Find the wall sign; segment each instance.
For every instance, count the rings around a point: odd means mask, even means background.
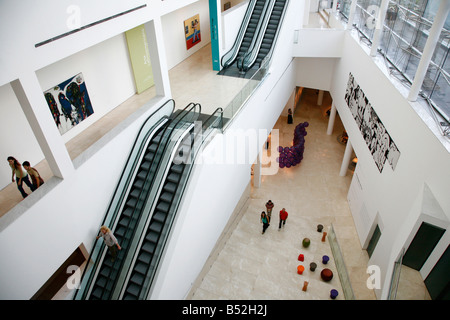
[[[144,25],[139,26],[125,32],[126,39],[135,81],[137,93],[139,94],[154,85],[154,81],[147,38]]]

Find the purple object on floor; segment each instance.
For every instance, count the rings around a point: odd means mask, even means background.
[[[330,297],[331,299],[335,299],[338,295],[338,291],[336,289],[332,289],[330,292]]]

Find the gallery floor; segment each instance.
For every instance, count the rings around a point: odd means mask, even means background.
[[[287,169],[280,169],[276,175],[263,176],[260,188],[252,188],[248,206],[241,219],[223,242],[223,247],[209,265],[205,266],[205,275],[190,295],[188,299],[329,299],[330,288],[336,288],[339,292],[337,299],[344,299],[337,273],[331,281],[327,283],[320,280],[321,256],[326,253],[332,258],[327,267],[335,268],[328,242],[320,242],[322,235],[315,230],[318,223],[325,225],[324,231],[333,224],[339,241],[356,299],[375,300],[375,294],[366,287],[368,254],[361,248],[346,199],[351,177],[351,171],[343,178],[339,174],[344,148],[336,139],[343,129],[338,118],[332,135],[326,135],[328,119],[323,110],[330,101],[325,98],[322,107],[317,105],[316,90],[305,90],[305,94],[295,112],[293,125],[287,125],[285,116],[280,116],[275,128],[280,130],[280,144],[288,146],[292,142],[294,125],[307,120],[310,124],[307,130],[304,159],[298,166]],[[169,73],[173,98],[180,107],[192,101],[198,101],[214,110],[218,106],[226,105],[240,89],[236,79],[218,76],[211,69],[211,58],[210,45],[206,46],[174,68]],[[80,138],[88,147],[154,95],[153,88],[140,95],[135,95],[83,132]],[[423,283],[415,271],[402,271],[397,299],[428,299]],[[15,185],[11,184],[0,191],[0,216],[13,214],[19,208],[25,209],[33,199],[22,200]],[[266,233],[262,236],[259,216],[269,198],[275,203],[274,220]],[[290,215],[283,230],[277,231],[278,218],[277,214],[283,206]],[[196,74],[196,90],[189,96],[185,96],[191,81],[184,76],[187,69]],[[83,147],[79,148],[80,143],[71,140],[66,146],[72,159],[83,152]],[[52,175],[45,160],[37,165],[46,181]],[[305,257],[305,271],[303,275],[297,274],[298,256],[301,252]],[[313,241],[308,250],[302,250],[300,242],[307,233]],[[319,268],[313,273],[307,267],[311,261],[317,262]],[[307,291],[301,291],[305,280],[309,282]]]

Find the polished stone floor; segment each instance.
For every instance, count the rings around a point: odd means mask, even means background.
[[[317,90],[304,88],[301,100],[294,113],[294,124],[288,124],[285,115],[279,118],[274,129],[280,132],[280,146],[291,146],[295,125],[307,121],[309,125],[306,130],[304,158],[301,163],[294,167],[280,169],[276,175],[262,176],[261,187],[252,187],[249,201],[240,221],[224,244],[203,280],[192,294],[191,299],[279,299],[283,300],[300,299],[317,300],[330,299],[330,290],[335,289],[340,293],[336,299],[345,299],[328,239],[322,242],[323,233],[317,232],[317,225],[322,224],[328,233],[332,223],[340,242],[346,244],[342,248],[355,296],[359,299],[375,299],[375,294],[364,285],[367,278],[366,269],[368,258],[366,251],[361,249],[346,198],[351,179],[351,173],[344,177],[339,176],[341,162],[345,147],[337,141],[336,136],[344,130],[338,120],[333,135],[326,135],[328,119],[325,110],[331,101],[328,94],[322,106],[317,105]],[[270,227],[263,235],[259,217],[269,199],[275,204]],[[278,214],[283,207],[289,214],[285,227],[278,229]],[[333,278],[329,283],[321,280],[320,273],[325,267],[333,271]],[[307,248],[302,247],[302,240],[305,236],[311,239],[311,245]],[[325,266],[322,262],[322,255],[327,255],[332,258]],[[306,269],[300,276],[297,272],[297,265],[303,265]],[[309,270],[310,262],[316,262],[317,268],[314,272]],[[304,262],[297,261],[300,254],[304,254]],[[307,290],[303,291],[304,281],[308,281]]]
[[[337,137],[343,130],[338,118],[332,135],[326,135],[328,119],[323,111],[330,102],[327,94],[322,107],[316,105],[316,90],[304,90],[308,93],[294,112],[294,124],[305,121],[310,123],[307,132],[304,159],[297,167],[279,170],[277,175],[263,176],[260,188],[252,188],[248,207],[211,266],[205,266],[208,271],[199,286],[193,290],[192,299],[329,299],[330,288],[336,288],[340,293],[337,299],[343,299],[339,278],[336,274],[330,283],[320,281],[321,257],[325,253],[332,257],[328,242],[320,242],[321,236],[315,229],[319,222],[328,228],[332,223],[339,241],[356,299],[375,299],[374,293],[366,287],[368,255],[360,246],[346,198],[351,178],[351,171],[344,177],[338,176],[345,147],[337,142]],[[223,77],[211,70],[211,59],[210,46],[208,45],[169,71],[173,99],[174,97],[178,108],[192,101],[201,103],[212,111],[218,106],[224,106],[232,99],[242,85],[230,77]],[[70,157],[74,159],[101,137],[155,95],[153,87],[140,95],[133,96],[75,138],[66,144]],[[421,279],[417,277],[417,271],[401,272],[398,299],[429,299]],[[29,199],[23,201],[15,185],[11,184],[0,191],[0,215],[11,214],[20,206],[27,207]],[[259,216],[269,198],[275,203],[274,216],[275,220],[263,236]],[[275,128],[280,130],[281,145],[291,145],[294,125],[286,125],[286,117],[280,116]],[[290,214],[284,229],[277,231],[277,214],[283,206]],[[46,180],[51,178],[52,174],[45,160],[36,165]],[[301,275],[297,274],[297,267],[300,263],[297,259],[301,252],[305,257],[305,272]],[[185,90],[193,84],[186,76],[187,71],[196,75],[196,90]],[[304,251],[300,244],[305,234],[312,239],[312,245]],[[312,273],[307,266],[312,261],[317,262],[318,268]],[[307,291],[301,291],[305,280],[309,282]],[[333,257],[327,266],[334,271]],[[84,141],[84,147],[74,147],[80,145],[77,140]]]

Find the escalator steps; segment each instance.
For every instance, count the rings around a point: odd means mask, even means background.
[[[172,182],[169,182],[164,185],[163,190],[168,192],[175,193],[177,186],[176,184]]]
[[[145,239],[150,242],[156,243],[158,239],[158,235],[156,235],[153,233],[149,233],[147,234]]]
[[[146,264],[149,264],[151,260],[153,255],[149,253],[144,251],[145,252],[143,252],[139,255],[138,260]]]
[[[149,227],[149,230],[155,232],[160,233],[161,229],[162,231],[163,224],[160,222],[156,221],[152,221],[152,222]]]
[[[154,250],[156,246],[156,243],[154,242],[146,242],[142,247],[143,250],[151,254],[153,254]]]
[[[132,295],[136,298],[133,299],[137,299],[137,298],[139,294],[140,287],[137,285],[133,283],[132,283],[128,286],[127,291],[127,293]]]
[[[92,292],[91,296],[92,296],[97,299],[101,299],[103,292],[103,290],[99,288],[97,288]]]
[[[133,273],[135,274],[131,277],[130,281],[137,284],[137,285],[142,286],[143,283],[145,278],[142,274],[138,273]]]
[[[157,211],[153,214],[153,219],[155,219],[155,220],[160,222],[164,222],[167,215],[167,214]]]
[[[161,200],[169,203],[172,201],[173,197],[173,193],[167,192],[163,192],[161,196],[160,197]]]
[[[185,164],[175,164],[177,165],[173,165],[171,168],[171,171],[178,173],[181,173],[183,170],[185,166],[183,165]]]
[[[157,210],[163,212],[163,213],[167,213],[169,210],[169,204],[165,202],[162,202],[158,203],[158,204],[156,208]]]
[[[174,172],[172,172],[172,174],[171,172],[167,178],[167,180],[171,182],[178,183],[180,178],[180,175]]]

